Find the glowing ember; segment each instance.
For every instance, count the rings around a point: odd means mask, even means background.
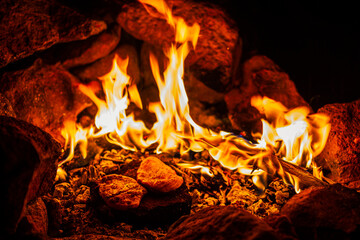
[[[263,134],[254,134],[255,142],[251,142],[241,137],[225,132],[213,132],[196,124],[191,117],[186,93],[183,80],[185,59],[191,49],[195,49],[200,30],[199,24],[188,26],[182,18],[174,17],[164,1],[139,0],[151,15],[165,19],[176,33],[173,45],[168,49],[163,50],[168,60],[168,64],[164,72],[160,72],[158,61],[154,55],[150,55],[151,68],[159,90],[160,102],[149,103],[148,110],[156,115],[157,120],[149,130],[142,121],[136,121],[132,113],[127,115],[126,111],[131,102],[142,110],[143,106],[135,84],[126,73],[128,59],[123,60],[116,56],[113,62],[113,67],[110,73],[100,78],[105,96],[104,100],[98,97],[94,88],[90,86],[80,85],[80,90],[90,98],[99,108],[95,118],[95,125],[85,128],[71,122],[66,122],[62,133],[70,150],[69,156],[63,163],[72,159],[76,145],[79,145],[82,155],[86,158],[87,139],[105,136],[110,143],[118,145],[125,149],[136,151],[143,151],[152,145],[157,144],[156,153],[179,151],[183,154],[189,151],[199,152],[207,149],[214,159],[220,162],[223,167],[238,171],[243,174],[252,175],[254,184],[261,189],[266,188],[268,175],[278,174],[288,183],[293,185],[299,191],[299,180],[283,170],[279,159],[304,167],[312,168],[315,176],[321,178],[321,171],[311,160],[321,152],[325,145],[330,128],[327,116],[319,114],[310,114],[310,110],[304,107],[289,110],[280,103],[270,99],[254,96],[251,104],[267,117],[263,121]],[[210,169],[196,163],[184,163],[179,165],[212,176]]]

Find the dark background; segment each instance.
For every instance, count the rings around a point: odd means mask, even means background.
[[[225,0],[221,1],[211,0],[211,2],[222,5],[238,25],[240,33],[243,37],[245,53],[253,51],[263,54],[274,60],[290,77],[295,83],[299,92],[303,97],[315,110],[328,103],[347,102],[360,99],[360,34],[359,21],[360,11],[355,1],[351,2],[337,1],[295,1],[291,0],[275,1],[260,1],[256,0],[238,1]]]

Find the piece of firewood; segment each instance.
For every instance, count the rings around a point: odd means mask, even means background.
[[[285,172],[287,172],[292,175],[297,177],[300,181],[300,189],[309,188],[307,187],[316,186],[326,186],[330,184],[317,178],[303,168],[301,167],[288,162],[281,159],[278,159],[281,165]]]

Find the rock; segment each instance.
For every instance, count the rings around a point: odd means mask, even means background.
[[[175,240],[180,239],[257,239],[279,239],[273,229],[266,223],[257,217],[242,209],[231,206],[213,206],[204,209],[192,215],[183,217],[173,224],[168,230],[167,239]]]
[[[165,194],[157,193],[151,193],[151,192],[144,197],[139,207],[133,211],[137,223],[142,224],[146,226],[156,227],[161,226],[169,226],[177,220],[182,216],[189,214],[191,209],[191,197],[185,185],[171,192]],[[156,222],[152,221],[156,218]]]
[[[150,156],[142,161],[140,166],[137,172],[137,181],[151,191],[158,192],[162,192],[164,193],[173,191],[180,187],[183,183],[183,178],[177,175],[175,171],[170,167],[157,158]]]
[[[28,204],[25,215],[21,220],[18,227],[17,232],[18,235],[23,235],[28,237],[33,236],[41,236],[45,239],[47,235],[48,227],[48,219],[47,210],[44,202],[41,198],[37,198],[35,201]]]
[[[86,66],[70,70],[84,82],[88,82],[98,80],[98,78],[110,72],[111,70],[113,61],[116,53],[122,60],[129,57],[129,61],[127,69],[127,73],[131,78],[131,79],[137,83],[141,82],[140,81],[140,73],[138,59],[136,50],[133,46],[129,45],[121,45],[115,49],[112,53],[107,55],[106,57],[102,58],[95,62]]]
[[[61,153],[61,146],[49,134],[34,126],[24,121],[15,119],[11,117],[0,116],[0,136],[1,168],[0,176],[2,177],[1,184],[1,188],[6,198],[1,199],[1,232],[5,234],[11,234],[15,231],[18,221],[23,214],[25,210],[24,206],[31,201],[44,194],[52,187],[55,178],[57,167],[56,165]]]
[[[90,19],[61,4],[57,1],[53,0],[24,0],[16,1],[6,0],[0,2],[0,16],[2,16],[0,26],[0,68],[10,63],[26,57],[34,53],[48,48],[57,43],[61,43],[85,39],[101,32],[107,27],[105,22]]]
[[[112,29],[108,29],[108,31],[105,31],[98,35],[88,39],[84,41],[76,42],[72,44],[74,46],[67,46],[70,50],[67,54],[67,59],[61,63],[67,69],[95,62],[97,60],[107,56],[111,52],[115,49],[118,44],[120,40],[120,34],[121,30],[119,26],[115,25]]]
[[[43,200],[46,206],[48,215],[48,235],[51,236],[59,236],[63,230],[63,222],[64,210],[60,200],[59,199],[47,196],[43,196]]]
[[[16,117],[16,115],[8,99],[0,93],[0,115],[3,116]]]
[[[114,163],[113,161],[109,160],[101,160],[100,164],[99,169],[106,174],[110,174],[113,173],[118,172],[119,168],[120,168],[119,165]]]
[[[59,65],[46,65],[39,58],[32,66],[27,69],[4,73],[0,82],[2,94],[8,99],[17,117],[34,125],[49,133],[60,142],[64,142],[61,132],[64,120],[69,120],[76,121],[76,117],[78,113],[91,103],[91,100],[80,91],[76,86],[78,82],[75,77]]]
[[[285,204],[281,210],[281,214],[287,216],[293,224],[300,239],[355,239],[354,236],[359,236],[360,230],[360,194],[354,190],[344,187],[339,184],[337,184],[324,187],[320,187],[307,189],[294,196]]]
[[[360,190],[360,151],[359,153],[360,145],[360,100],[359,100],[348,103],[338,103],[326,105],[318,110],[318,112],[327,114],[330,118],[331,127],[328,139],[324,149],[320,155],[315,159],[319,166],[324,166],[325,172],[329,172],[326,176],[335,181],[355,189]]]
[[[185,183],[182,186],[173,191],[165,193],[159,192],[148,192],[141,200],[140,204],[137,208],[124,210],[118,210],[110,207],[103,201],[101,196],[97,196],[99,192],[96,188],[92,188],[92,202],[99,218],[104,222],[125,222],[133,224],[134,226],[151,227],[169,226],[170,225],[182,216],[190,213],[191,205],[191,197]],[[133,160],[130,162],[123,165],[120,169],[121,174],[136,178],[136,173],[140,165],[141,161]]]
[[[233,59],[233,52],[238,39],[238,31],[234,23],[220,7],[203,3],[188,1],[166,1],[172,8],[174,16],[183,17],[187,24],[192,25],[196,22],[200,25],[200,34],[195,51],[191,51],[186,61],[197,74],[197,78],[202,80],[207,85],[217,90],[224,90],[230,81],[231,71]],[[129,33],[134,37],[149,43],[159,48],[168,47],[174,40],[174,31],[164,19],[156,18],[150,15],[140,3],[125,4],[116,21]]]
[[[184,184],[183,186],[174,191],[167,193],[158,193],[148,192],[141,201],[139,207],[133,209],[119,210],[112,208],[98,200],[92,201],[96,210],[98,218],[103,222],[109,223],[120,222],[125,222],[137,227],[149,227],[153,228],[162,227],[168,227],[182,216],[190,214],[191,204],[191,197],[188,190]]]
[[[289,240],[294,240],[298,239],[295,229],[290,220],[286,216],[278,214],[273,214],[266,217],[265,217],[264,221],[270,225],[276,232],[280,239]]]
[[[270,59],[265,56],[254,56],[243,64],[243,77],[239,89],[233,89],[225,95],[225,99],[229,113],[229,118],[234,128],[240,130],[245,130],[249,132],[253,131],[261,131],[261,115],[258,110],[251,106],[250,102],[251,98],[256,95],[265,96],[281,103],[289,109],[301,106],[305,106],[310,107],[297,91],[294,82],[290,80],[288,75],[284,72]]]
[[[111,174],[113,175],[107,175],[102,178],[98,181],[99,189],[99,193],[108,206],[118,210],[126,210],[136,208],[140,205],[140,201],[147,192],[145,188],[138,184],[136,180],[126,176]]]

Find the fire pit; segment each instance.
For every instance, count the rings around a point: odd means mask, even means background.
[[[24,0],[24,5],[15,4],[2,20],[8,23],[3,32],[22,29],[22,24],[11,22],[11,17],[23,14],[29,17],[25,26],[40,26],[39,21],[56,27],[50,30],[43,29],[34,30],[37,34],[27,42],[18,39],[2,46],[2,56],[0,140],[3,157],[3,183],[8,197],[2,205],[5,213],[4,236],[12,238],[30,237],[62,239],[252,239],[296,239],[355,238],[359,230],[360,217],[359,173],[357,148],[360,130],[358,120],[359,102],[328,105],[315,112],[301,96],[287,74],[266,56],[253,55],[243,59],[243,42],[235,23],[219,6],[201,2],[141,0],[127,3],[107,2],[110,13],[87,13],[94,16],[86,17],[72,8],[55,1],[46,2],[41,0],[33,2]],[[31,6],[29,11],[23,6]]]

